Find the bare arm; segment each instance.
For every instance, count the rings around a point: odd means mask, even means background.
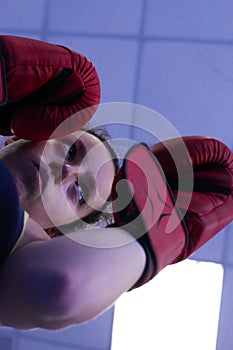
[[[22,329],[29,329],[39,327],[53,329],[63,328],[73,324],[88,320],[96,316],[111,306],[120,295],[131,287],[140,276],[144,268],[145,260],[145,255],[140,245],[132,239],[128,233],[119,229],[110,228],[90,231],[79,232],[79,239],[86,241],[88,234],[91,239],[90,246],[75,242],[76,234],[69,238],[62,236],[51,240],[34,242],[21,247],[9,258],[0,271],[0,316],[4,325]],[[116,247],[107,248],[113,239],[117,239]],[[102,248],[96,246],[100,244]]]

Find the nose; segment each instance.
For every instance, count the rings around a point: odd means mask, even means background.
[[[65,181],[67,179],[71,177],[77,177],[78,173],[78,166],[72,166],[68,164],[64,164],[62,165],[55,162],[51,162],[53,163],[50,163],[50,167],[53,177],[54,175],[55,180],[55,184],[58,184]]]
[[[64,180],[70,177],[75,177],[73,176],[77,177],[78,173],[78,171],[79,167],[76,165],[74,166],[73,164],[72,166],[68,164],[64,164],[62,168],[62,180]]]

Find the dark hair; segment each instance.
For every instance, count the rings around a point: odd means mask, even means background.
[[[92,225],[100,223],[101,226],[106,226],[112,223],[112,214],[106,210],[111,202],[111,193],[109,197],[104,204],[99,210],[95,210],[85,217],[59,227],[52,227],[45,230],[50,237],[54,237],[59,236],[65,233],[69,233],[83,229],[86,229],[90,225]],[[109,134],[104,127],[96,127],[91,129],[87,129],[83,128],[82,130],[98,138],[102,142],[103,142],[105,146],[109,152],[115,169],[115,173],[117,173],[119,166],[119,161],[117,156],[114,150],[110,145],[108,141],[110,138]]]

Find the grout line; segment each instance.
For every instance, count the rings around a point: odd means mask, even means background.
[[[141,20],[140,25],[139,34],[137,37],[138,46],[137,51],[137,55],[135,69],[135,76],[134,87],[132,103],[136,104],[138,100],[139,88],[139,84],[141,73],[142,61],[144,46],[145,41],[144,39],[144,35],[146,18],[147,6],[148,4],[147,0],[144,0],[142,4]],[[129,136],[131,140],[134,140],[135,134],[135,129],[131,127],[130,128]],[[132,113],[131,122],[133,126],[135,123],[134,108],[132,108]]]
[[[147,4],[147,0],[144,0],[142,10],[141,21],[140,25],[139,34],[137,37],[138,44],[138,48],[136,64],[136,76],[134,89],[133,98],[133,103],[136,103],[138,98],[138,89],[140,76],[142,63],[142,59],[144,44],[144,34],[145,24],[146,14]]]
[[[84,32],[80,31],[74,32],[54,30],[49,30],[48,26],[49,10],[49,0],[47,0],[46,4],[45,9],[47,8],[47,12],[45,12],[44,20],[42,26],[42,30],[31,30],[16,28],[1,28],[1,33],[5,33],[17,35],[18,32],[21,35],[39,35],[46,36],[47,39],[50,36],[55,36],[80,37],[92,39],[120,40],[125,41],[138,41],[142,40],[141,33],[137,34],[131,34],[123,33],[125,34],[106,33],[98,32],[100,33],[92,32]],[[229,39],[221,39],[199,38],[173,37],[165,36],[147,35],[143,35],[143,43],[152,42],[160,42],[177,43],[190,44],[205,45],[228,46],[233,46],[233,40]],[[146,4],[146,0],[144,2],[144,9]]]
[[[39,328],[41,329],[38,329],[40,333],[36,334],[37,330],[35,330],[31,332],[27,333],[27,331],[22,330],[17,330],[17,346],[19,342],[18,341],[23,340],[27,341],[28,340],[37,344],[39,343],[41,348],[43,349],[43,344],[52,345],[53,345],[53,347],[57,346],[64,347],[64,349],[69,350],[75,350],[73,349],[80,350],[99,350],[101,349],[97,347],[87,346],[82,344],[74,343],[69,343],[69,336],[66,335],[63,340],[60,339],[58,340],[47,337],[47,333],[51,331],[45,329]],[[66,332],[63,330],[56,330],[52,332]],[[43,335],[41,335],[41,331],[43,332]],[[77,340],[78,342],[78,337]]]
[[[41,40],[46,41],[48,41],[49,35],[49,26],[50,8],[51,8],[50,4],[50,0],[45,0],[44,3],[44,13],[43,18],[42,25],[40,33],[40,36]]]
[[[230,267],[233,266],[233,262],[230,262],[228,257],[229,251],[229,241],[230,233],[233,229],[233,227],[232,223],[229,223],[224,230],[225,230],[224,235],[224,239],[222,251],[221,260],[223,266],[225,269],[225,265],[226,267]]]
[[[172,42],[178,43],[197,44],[212,45],[231,46],[233,45],[233,40],[231,39],[221,39],[201,38],[195,38],[189,37],[191,38],[183,37],[175,37],[163,36],[149,35],[144,36],[144,40],[148,42],[153,41],[158,41],[167,42],[174,43]]]
[[[231,303],[231,299],[225,294],[227,289],[226,286],[225,282],[226,280],[226,272],[224,268],[223,275],[222,289],[221,296],[219,313],[219,317],[217,331],[216,345],[216,349],[220,349],[219,347],[224,337],[224,324],[225,316],[228,310],[225,308],[230,307]],[[231,292],[233,291],[232,288],[232,283],[230,286]],[[228,294],[229,296],[229,292],[228,290]]]

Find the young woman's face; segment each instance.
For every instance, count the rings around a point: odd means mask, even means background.
[[[105,144],[93,135],[82,131],[79,131],[74,134],[68,136],[57,140],[50,140],[46,142],[35,142],[20,140],[12,144],[1,150],[0,157],[13,175],[17,188],[22,206],[34,220],[38,222],[42,227],[47,228],[53,226],[63,225],[85,217],[90,214],[95,210],[101,209],[110,195],[113,180],[115,173],[115,169],[112,157]]]

